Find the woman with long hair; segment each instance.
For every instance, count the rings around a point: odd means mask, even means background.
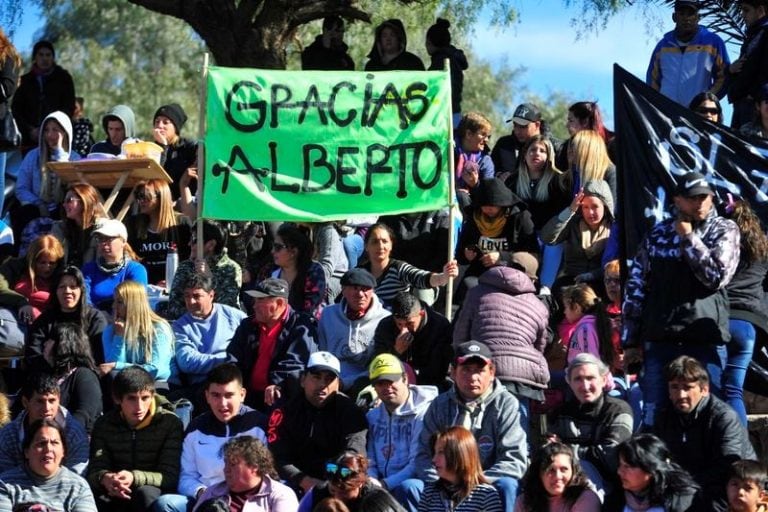
[[[83,266],[83,272],[88,290],[88,300],[94,306],[107,312],[111,311],[114,290],[119,283],[126,281],[136,281],[146,286],[148,282],[146,269],[138,260],[137,256],[127,241],[127,231],[123,223],[114,219],[107,219],[99,223],[94,232],[97,243],[97,258]]]
[[[174,210],[174,204],[169,184],[161,178],[139,182],[133,190],[138,206],[138,213],[128,218],[126,222],[129,243],[136,253],[147,270],[149,282],[155,284],[165,281],[166,259],[169,251],[175,245],[180,262],[188,259],[191,250],[189,242],[191,236],[190,227],[183,216]]]
[[[705,91],[700,93],[693,97],[689,105],[689,109],[708,120],[714,123],[721,124],[723,121],[723,114],[721,105],[718,97],[713,93]]]
[[[0,120],[9,114],[10,100],[16,90],[18,82],[18,72],[21,67],[21,57],[1,27],[0,30]],[[2,215],[4,204],[5,178],[6,152],[0,152],[0,215]]]
[[[454,426],[436,433],[431,440],[432,460],[438,476],[438,481],[426,484],[418,506],[418,512],[440,512],[451,510],[455,512],[492,511],[502,512],[503,508],[499,493],[488,481],[483,473],[478,446],[472,433],[460,426]]]
[[[172,376],[172,360],[174,356],[174,339],[172,329],[168,323],[151,309],[144,286],[134,281],[124,281],[115,288],[113,306],[113,319],[104,330],[103,337],[104,363],[99,366],[99,374],[104,375],[114,370],[119,371],[131,365],[141,366],[145,370],[157,381],[168,381]]]
[[[66,263],[80,267],[93,260],[96,254],[96,244],[95,239],[92,235],[98,221],[107,218],[99,192],[93,187],[86,183],[72,183],[67,188],[63,201],[64,219],[54,222],[51,233],[59,239],[64,246]]]
[[[48,169],[47,163],[75,160],[79,160],[80,156],[72,148],[73,127],[69,116],[63,112],[57,111],[45,117],[40,126],[40,130],[38,146],[29,151],[23,159],[18,171],[15,194],[21,206],[12,220],[16,240],[21,240],[21,232],[29,222],[40,217],[47,218],[55,218],[58,214],[58,208],[64,196],[62,184],[56,175]]]
[[[24,350],[24,361],[27,369],[51,372],[52,368],[45,359],[43,355],[45,342],[53,338],[56,327],[61,323],[73,323],[79,326],[85,333],[88,338],[92,356],[96,364],[103,363],[102,333],[107,323],[106,318],[102,312],[89,306],[86,299],[86,290],[84,276],[76,266],[66,266],[54,279],[48,307],[35,321],[30,328]]]
[[[56,238],[50,235],[42,235],[33,241],[24,257],[10,259],[0,266],[0,290],[12,290],[26,299],[27,304],[19,308],[17,318],[22,324],[31,324],[47,307],[56,273],[64,266],[64,249]]]
[[[450,277],[456,277],[458,273],[458,265],[454,259],[444,265],[442,273],[435,273],[417,268],[403,261],[391,258],[395,237],[394,233],[390,227],[382,223],[377,223],[369,228],[364,239],[367,262],[360,266],[370,272],[376,279],[377,284],[374,291],[384,307],[390,310],[393,298],[401,291],[409,291],[413,288],[420,289],[434,288],[446,285]]]
[[[609,156],[605,143],[596,131],[590,130],[583,130],[578,132],[573,136],[568,144],[568,160],[567,171],[562,176],[566,189],[575,195],[587,181],[604,180],[609,184],[613,198],[617,197],[617,182],[615,166]]]
[[[290,288],[288,302],[294,310],[318,317],[327,298],[327,285],[326,276],[322,266],[312,259],[313,253],[313,247],[311,241],[300,228],[290,224],[284,224],[278,229],[272,248],[273,261],[276,267],[272,272],[270,277],[282,279],[288,282]]]
[[[521,157],[517,170],[504,183],[528,206],[537,236],[546,223],[569,204],[570,196],[562,179],[562,172],[555,167],[555,151],[552,142],[546,135],[538,134],[528,139],[521,149]],[[551,287],[556,279],[562,258],[563,248],[561,244],[553,245],[546,245],[539,239],[542,250],[542,267],[540,273],[540,281],[543,286]]]
[[[567,114],[566,124],[566,128],[569,133],[570,137],[561,147],[557,155],[556,162],[558,168],[562,170],[568,169],[568,152],[570,143],[575,135],[579,132],[585,130],[591,130],[596,132],[608,148],[613,144],[614,134],[605,127],[602,113],[597,103],[592,101],[579,101],[569,106]]]
[[[88,340],[81,327],[73,323],[61,323],[56,326],[53,337],[45,341],[43,356],[53,370],[53,374],[59,382],[61,391],[60,401],[74,417],[78,419],[89,434],[95,422],[102,412],[102,392]]]
[[[615,502],[605,504],[603,510],[610,512],[637,512],[653,510],[662,510],[666,512],[683,512],[705,510],[698,496],[700,490],[699,486],[685,470],[672,460],[672,455],[662,440],[651,434],[638,434],[618,446],[619,463],[618,474],[624,491],[623,495],[618,495]]]
[[[312,488],[302,499],[297,512],[311,512],[318,505],[329,497],[339,500],[347,506],[350,512],[404,512],[404,510],[388,492],[374,483],[367,474],[368,468],[368,461],[365,455],[352,451],[345,451],[326,465],[326,481]]]
[[[726,400],[738,414],[743,424],[747,425],[746,411],[743,399],[743,388],[748,366],[752,358],[756,339],[759,332],[768,333],[768,311],[763,300],[763,284],[768,274],[768,239],[760,220],[747,202],[743,200],[726,207],[726,216],[736,223],[741,234],[740,243],[740,259],[735,275],[726,287],[730,309],[729,329],[731,334],[731,340],[726,346],[728,355],[722,378],[721,384]]]
[[[582,470],[570,446],[557,442],[551,442],[544,445],[534,452],[531,462],[521,482],[523,491],[515,505],[515,512],[599,512],[601,508],[600,499],[591,487],[588,477]]]
[[[21,441],[25,460],[24,465],[5,471],[2,475],[3,484],[0,488],[0,508],[4,510],[44,510],[68,512],[96,512],[96,506],[93,494],[87,481],[62,464],[68,448],[65,434],[62,427],[53,419],[44,418],[32,422]]]

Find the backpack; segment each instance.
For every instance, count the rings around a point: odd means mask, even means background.
[[[15,312],[9,309],[0,306],[0,356],[21,355],[24,345],[25,334],[15,316]]]

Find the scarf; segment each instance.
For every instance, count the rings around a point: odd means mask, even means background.
[[[96,258],[96,264],[100,271],[106,274],[110,275],[114,275],[118,273],[125,267],[127,262],[127,258],[125,254],[123,254],[123,258],[119,262],[115,263],[108,263],[104,262],[102,258]]]
[[[500,237],[506,224],[507,218],[504,214],[494,219],[486,220],[484,215],[480,211],[476,211],[473,216],[475,222],[481,235],[493,238]]]

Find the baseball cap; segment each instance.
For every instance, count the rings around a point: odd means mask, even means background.
[[[475,358],[480,359],[485,364],[492,363],[492,353],[486,345],[480,342],[472,340],[461,344],[455,349],[455,357],[454,361],[455,365],[460,365],[466,363]]]
[[[713,195],[713,191],[709,185],[704,175],[697,172],[689,172],[682,176],[678,182],[675,191],[675,195],[685,197],[687,198],[704,194]]]
[[[267,278],[257,284],[254,290],[248,290],[244,292],[250,296],[255,298],[276,297],[287,298],[289,294],[289,285],[285,280],[276,278]]]
[[[96,229],[94,230],[94,234],[101,235],[108,237],[120,237],[124,240],[127,240],[128,236],[126,227],[121,221],[114,219],[104,219],[97,223]]]
[[[369,367],[369,377],[371,382],[374,383],[380,380],[386,380],[394,382],[399,381],[405,371],[402,363],[397,357],[391,354],[380,354],[374,358]]]
[[[541,120],[541,113],[540,109],[531,103],[523,103],[516,108],[514,112],[512,120],[507,120],[507,123],[511,121],[517,124],[525,126],[532,122],[536,122]]]
[[[359,286],[371,288],[376,288],[376,280],[370,272],[362,268],[355,268],[347,271],[342,277],[340,283],[343,286]]]
[[[306,371],[328,371],[339,377],[340,375],[340,362],[334,355],[326,351],[319,351],[311,354],[306,367]]]
[[[538,260],[531,253],[520,251],[511,254],[509,261],[509,266],[525,273],[530,279],[537,279],[539,264]]]

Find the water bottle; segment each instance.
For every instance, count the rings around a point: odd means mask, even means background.
[[[179,262],[177,247],[175,243],[171,243],[171,244],[166,256],[165,278],[166,286],[166,292],[169,294]]]

